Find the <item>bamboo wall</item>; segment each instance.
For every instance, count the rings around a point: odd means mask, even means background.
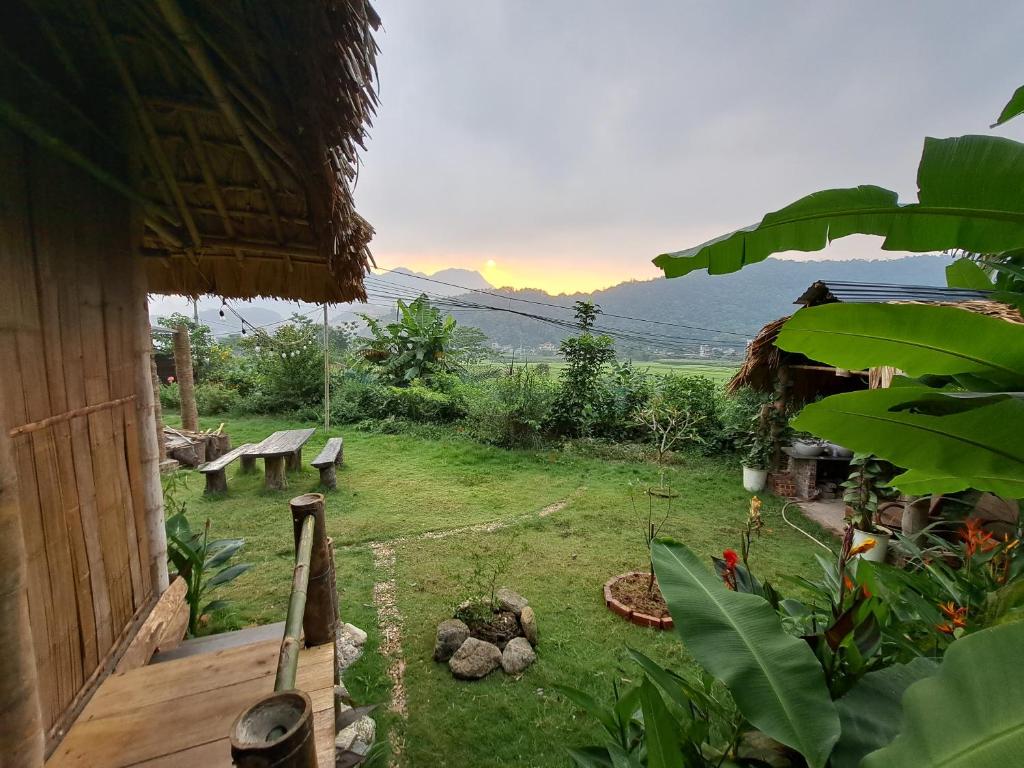
[[[14,460],[27,564],[27,604],[35,653],[42,721],[51,747],[96,680],[103,674],[154,598],[147,539],[140,421],[136,407],[140,304],[146,300],[133,267],[129,204],[69,165],[0,127],[0,370],[5,396],[0,406],[0,423]]]

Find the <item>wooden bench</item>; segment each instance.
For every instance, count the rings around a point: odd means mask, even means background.
[[[343,462],[343,439],[339,437],[329,439],[320,453],[311,463],[320,473],[320,481],[323,486],[330,489],[336,489],[336,467]]]
[[[201,465],[198,469],[206,478],[205,494],[221,493],[227,491],[226,468],[239,457],[247,454],[249,450],[253,448],[253,444],[247,443],[235,448],[216,459]]]

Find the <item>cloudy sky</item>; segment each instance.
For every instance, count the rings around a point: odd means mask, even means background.
[[[649,260],[662,251],[687,247],[751,222],[813,190],[874,182],[913,197],[915,168],[923,137],[985,132],[1024,74],[1019,52],[1024,2],[980,2],[788,2],[653,0],[376,0],[385,25],[379,36],[381,105],[357,189],[358,206],[379,231],[373,248],[379,264],[431,271],[451,265],[481,270],[494,284],[584,290],[657,275]],[[883,256],[873,239],[851,239],[825,252],[834,258]],[[1019,139],[1023,129],[1013,124],[1002,132]]]

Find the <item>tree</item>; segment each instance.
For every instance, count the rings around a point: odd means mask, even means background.
[[[265,401],[265,410],[278,412],[323,404],[324,370],[322,339],[322,329],[308,317],[295,313],[288,322],[278,327],[272,335],[260,330],[248,335],[240,344],[243,350],[255,359],[257,386]]]
[[[400,314],[398,321],[386,325],[367,315],[362,315],[372,335],[365,343],[363,355],[387,382],[395,386],[407,386],[416,379],[429,380],[437,374],[450,373],[459,375],[464,372],[463,363],[467,355],[466,338],[453,318],[442,314],[440,310],[432,306],[424,294],[408,305],[399,299],[397,303]]]
[[[601,377],[604,366],[616,359],[612,339],[606,335],[594,335],[590,332],[601,309],[591,301],[576,301],[575,306],[576,322],[581,331],[581,335],[564,339],[560,345],[559,352],[566,364],[560,375],[560,388],[552,408],[552,425],[558,433],[570,435],[589,435],[600,418],[603,392]]]
[[[908,470],[893,481],[904,493],[946,493],[972,487],[1015,498],[1024,496],[1024,325],[941,306],[832,304],[800,310],[783,327],[776,345],[842,368],[863,368],[888,365],[907,372],[894,388],[839,394],[804,408],[792,425],[889,461]],[[1024,144],[994,136],[966,136],[948,139],[926,139],[918,171],[918,202],[899,203],[896,193],[873,185],[817,192],[763,218],[761,222],[690,249],[661,255],[654,261],[671,278],[700,268],[722,275],[786,250],[819,251],[833,240],[853,234],[881,235],[884,250],[930,251],[942,248],[962,254],[946,273],[951,285],[994,288],[996,298],[1022,307],[1024,299]],[[1018,90],[999,118],[998,125],[1024,112],[1024,88]]]

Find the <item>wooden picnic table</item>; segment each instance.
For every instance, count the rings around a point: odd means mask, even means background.
[[[245,458],[251,463],[255,458],[263,458],[265,470],[265,486],[269,489],[281,490],[287,487],[286,470],[296,470],[301,468],[301,458],[302,448],[315,432],[315,427],[305,429],[287,430],[275,432],[256,445],[248,449],[243,456],[243,466],[246,466]]]

